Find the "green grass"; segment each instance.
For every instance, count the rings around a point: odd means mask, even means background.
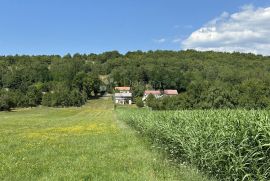
[[[161,147],[169,153],[171,157],[186,162],[195,166],[202,171],[221,180],[270,180],[270,111],[224,110],[203,110],[181,111],[151,111],[144,109],[139,110],[133,109],[117,109],[119,117],[137,130],[143,135],[151,139],[153,142]]]
[[[103,180],[166,180],[208,180],[193,169],[183,166],[177,166],[172,163],[160,152],[152,148],[150,144],[139,136],[138,134],[121,122],[117,121],[113,106],[110,100],[93,100],[85,106],[81,108],[47,108],[43,107],[28,109],[17,109],[12,112],[0,112],[0,180]]]

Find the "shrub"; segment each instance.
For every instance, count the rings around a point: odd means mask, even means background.
[[[144,102],[143,102],[141,97],[137,97],[136,99],[136,103],[137,107],[142,108],[140,107],[144,107]]]
[[[43,95],[42,99],[42,103],[40,103],[44,106],[48,106],[49,107],[53,105],[51,105],[52,99],[51,100],[52,97],[50,93],[47,93]]]
[[[42,100],[42,95],[41,91],[38,90],[35,86],[31,86],[31,88],[30,86],[26,94],[27,104],[27,106],[31,106],[32,107],[36,106],[40,104]]]
[[[14,98],[12,93],[8,91],[4,90],[1,90],[0,93],[0,111],[8,111],[12,108],[15,107]]]
[[[81,93],[77,90],[67,91],[69,90],[63,90],[62,92],[56,91],[58,92],[52,92],[44,94],[42,98],[42,105],[52,107],[59,107],[76,106],[81,106],[87,101],[87,97],[86,93]]]

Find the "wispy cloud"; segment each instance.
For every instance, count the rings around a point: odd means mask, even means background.
[[[236,51],[243,52],[249,52],[257,54],[270,55],[270,7],[264,8],[256,8],[251,5],[246,5],[241,8],[239,12],[232,14],[226,12],[222,13],[219,17],[215,18],[201,28],[192,33],[189,37],[182,42],[182,49],[194,49],[204,51],[212,50],[217,51],[221,51],[232,52]]]
[[[154,39],[154,42],[159,43],[165,43],[167,41],[166,38],[161,38],[159,39]]]
[[[180,38],[176,38],[172,40],[172,43],[180,43],[184,40]]]
[[[174,25],[173,28],[176,29],[180,28],[182,26],[178,25]]]
[[[246,4],[241,7],[239,8],[242,10],[254,10],[255,8],[253,4]]]
[[[173,28],[176,29],[189,29],[193,28],[193,25],[187,24],[189,25],[181,25],[183,26],[179,25],[174,25]]]

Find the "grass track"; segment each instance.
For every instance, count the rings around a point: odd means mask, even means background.
[[[152,150],[150,145],[127,126],[117,120],[110,100],[93,100],[82,108],[47,108],[19,109],[12,112],[0,112],[0,180],[107,180],[144,180],[148,181],[155,180],[207,180],[190,168],[182,167],[175,167],[160,153],[155,150]]]

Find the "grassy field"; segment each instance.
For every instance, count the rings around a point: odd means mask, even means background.
[[[143,139],[134,131],[121,122],[117,121],[111,100],[93,100],[85,106],[81,108],[46,108],[18,109],[11,112],[0,112],[0,180],[148,180],[208,180],[192,169],[183,166],[177,167],[167,160],[163,154],[153,149],[149,143]]]

